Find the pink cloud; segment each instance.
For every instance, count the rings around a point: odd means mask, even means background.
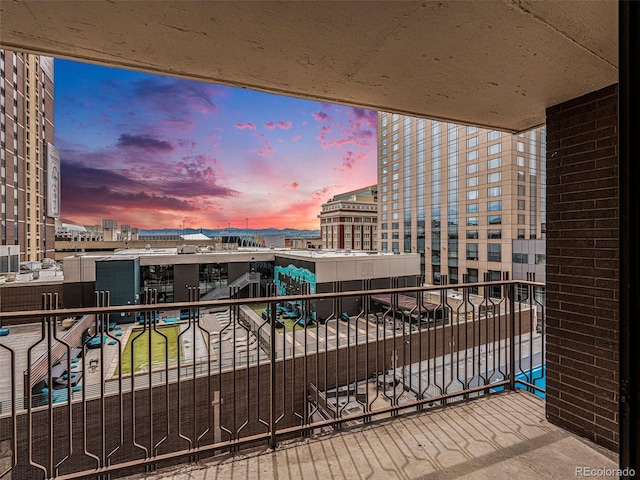
[[[255,130],[256,128],[254,123],[250,122],[245,122],[247,123],[238,123],[234,126],[237,128],[242,130],[245,129]]]
[[[342,170],[351,170],[356,162],[363,161],[367,156],[365,152],[359,152],[355,154],[351,151],[347,151],[346,155],[342,159]]]
[[[322,111],[318,111],[320,112],[313,112],[312,115],[315,120],[322,122],[328,121],[332,120],[332,117],[326,113]]]
[[[331,147],[341,147],[349,144],[361,147],[370,147],[374,145],[376,141],[377,112],[373,111],[350,107],[345,111],[346,115],[346,122],[334,122],[332,118],[321,111],[314,114],[314,118],[323,118],[325,124],[320,128],[320,132],[316,138],[319,140],[323,149]]]
[[[293,189],[297,189],[299,185],[299,183],[294,181],[295,182],[293,182],[289,184],[284,184],[283,187],[288,187]]]
[[[290,121],[285,122],[281,121],[278,122],[278,127],[281,129],[286,130],[290,129],[292,126],[292,122]]]
[[[292,141],[292,143],[299,141],[302,137],[301,135],[297,135],[293,137],[291,141]]]
[[[274,122],[267,122],[269,123],[265,123],[265,128],[268,130],[272,130],[276,127],[275,126]]]
[[[329,195],[333,189],[334,189],[340,186],[338,185],[335,185],[331,186],[326,186],[322,188],[313,191],[312,194],[312,199],[317,202],[326,199]]]
[[[268,140],[264,139],[262,144],[260,148],[250,150],[250,152],[255,153],[256,153],[261,156],[266,157],[271,157],[274,153],[274,149],[270,145]]]

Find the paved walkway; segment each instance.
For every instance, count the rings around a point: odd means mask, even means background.
[[[527,480],[576,478],[576,468],[585,467],[604,469],[617,469],[616,456],[545,421],[543,400],[524,392],[495,395],[425,413],[407,415],[362,427],[358,427],[305,440],[281,445],[273,453],[267,449],[207,463],[179,467],[173,470],[129,477],[133,479],[157,480],[296,479],[312,480],[343,479],[428,479],[439,480],[456,478],[470,480],[491,478]],[[618,478],[604,475],[598,478]]]

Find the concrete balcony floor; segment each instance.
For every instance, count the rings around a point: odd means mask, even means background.
[[[281,443],[274,452],[265,449],[162,471],[129,477],[129,479],[215,480],[258,479],[302,479],[306,480],[347,479],[476,479],[497,478],[526,480],[579,478],[575,467],[617,469],[617,456],[546,421],[543,400],[524,391],[490,396],[433,410],[426,413],[415,413],[302,440]],[[613,475],[599,478],[619,478]]]

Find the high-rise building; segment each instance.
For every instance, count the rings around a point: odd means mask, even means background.
[[[416,252],[421,254],[421,270],[427,283],[440,284],[442,275],[448,275],[448,283],[463,283],[465,273],[471,282],[484,280],[486,273],[490,280],[499,280],[505,272],[512,272],[512,239],[545,239],[546,179],[545,126],[517,135],[474,127],[381,112],[378,117],[378,179],[379,205],[378,218],[380,251]]]
[[[322,247],[326,249],[377,250],[377,186],[373,185],[360,189],[336,195],[326,203],[322,205],[322,212],[318,215],[320,219]]]
[[[19,245],[20,261],[39,261],[46,257],[53,258],[55,253],[55,219],[60,217],[60,157],[54,146],[54,82],[52,58],[0,50],[0,99],[1,103],[0,130],[1,139],[0,146],[1,165],[0,186],[1,192],[0,207],[1,222],[0,245]]]

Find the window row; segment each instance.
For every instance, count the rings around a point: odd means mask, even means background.
[[[491,262],[501,262],[501,244],[496,244],[489,243],[487,246],[487,260]],[[478,253],[479,243],[466,243],[466,260],[478,260]]]

